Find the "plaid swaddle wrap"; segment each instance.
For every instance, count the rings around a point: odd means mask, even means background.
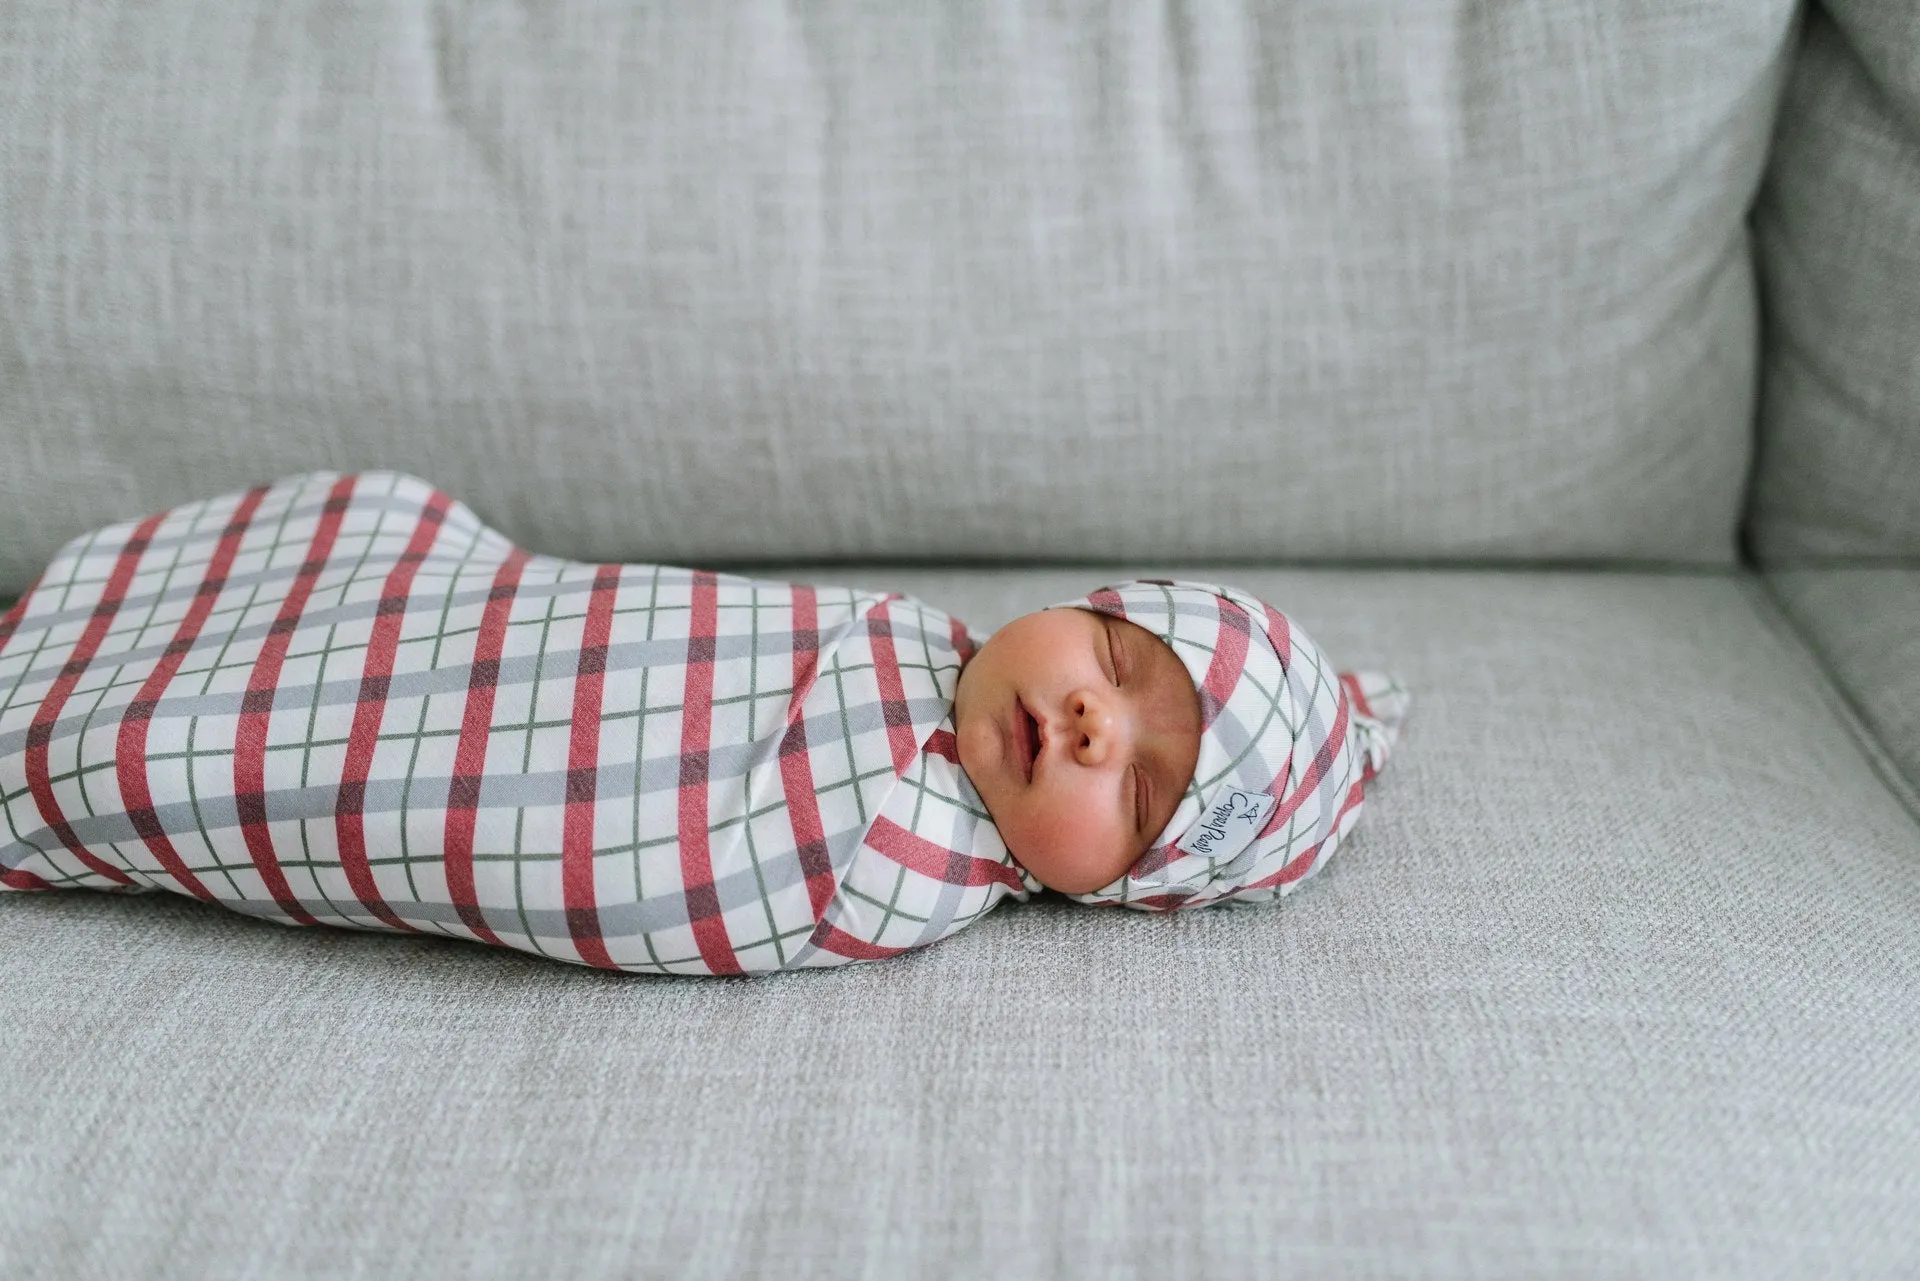
[[[950,718],[960,667],[976,644],[959,622],[908,598],[645,565],[595,565],[527,553],[426,482],[399,473],[311,474],[113,526],[70,543],[0,625],[0,887],[173,890],[279,922],[442,933],[614,970],[730,974],[870,960],[934,942],[1036,885],[1011,859],[957,760]]]

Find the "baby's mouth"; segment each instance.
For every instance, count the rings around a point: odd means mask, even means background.
[[[1023,772],[1027,781],[1031,783],[1035,765],[1041,750],[1042,744],[1037,720],[1029,714],[1023,703],[1016,695],[1016,708],[1015,725],[1018,752]]]

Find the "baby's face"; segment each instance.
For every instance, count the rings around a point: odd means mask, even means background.
[[[1168,823],[1194,773],[1202,727],[1197,692],[1181,660],[1156,636],[1133,623],[1079,608],[1058,608],[1025,615],[995,632],[962,670],[954,708],[961,765],[981,796],[1010,852],[1042,884],[1067,894],[1094,891],[1120,878]]]

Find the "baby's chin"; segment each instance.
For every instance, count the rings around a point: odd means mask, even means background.
[[[1046,888],[1055,892],[1067,895],[1076,895],[1090,893],[1101,889],[1119,879],[1119,874],[1096,879],[1085,873],[1077,877],[1070,874],[1062,874],[1057,871],[1044,873],[1016,856],[1014,860]]]

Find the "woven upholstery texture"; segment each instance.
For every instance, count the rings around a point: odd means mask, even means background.
[[[1162,563],[1130,572],[1236,582],[1293,614],[1331,651],[1372,666],[1387,660],[1420,696],[1350,848],[1282,905],[1153,916],[1045,900],[1006,907],[954,938],[894,962],[742,981],[603,975],[455,942],[284,929],[176,899],[20,894],[1,902],[0,1273],[10,1276],[529,1276],[565,1268],[583,1277],[1897,1276],[1920,1263],[1920,1023],[1920,828],[1862,763],[1809,654],[1750,579],[1711,575],[1251,572]],[[1093,586],[1084,573],[873,572],[846,581],[912,593],[986,626]]]
[[[880,0],[812,4],[301,0],[267,6],[8,0],[0,25],[0,593],[15,593],[67,537],[114,520],[311,468],[392,467],[430,477],[520,544],[568,558],[702,565],[734,557],[1617,558],[1729,564],[1751,456],[1755,313],[1745,214],[1761,172],[1787,53],[1792,3],[1291,4],[946,6],[938,19]]]
[[[1755,485],[1747,523],[1749,540],[1790,616],[1801,627],[1887,755],[1897,790],[1920,788],[1920,538],[1920,8],[1900,0],[1836,0],[1810,6],[1754,219],[1766,317]]]
[[[1909,796],[1920,797],[1920,568],[1854,567],[1772,571],[1766,576],[1789,616],[1806,634],[1906,782]]]
[[[1751,525],[1755,550],[1771,565],[1791,566],[1869,557],[1901,557],[1920,565],[1920,267],[1920,7],[1900,0],[1864,0],[1811,7],[1755,219],[1767,317],[1758,465]]]
[[[1909,0],[1447,0],[948,5],[560,0],[0,1],[0,601],[82,530],[311,468],[428,475],[522,547],[584,561],[678,563],[910,593],[981,628],[1132,575],[1232,582],[1284,608],[1343,664],[1393,672],[1413,707],[1351,843],[1284,903],[1161,915],[1097,910],[1042,894],[921,951],[871,964],[742,980],[606,974],[452,940],[284,928],[167,895],[0,895],[0,1277],[779,1277],[1799,1277],[1920,1275],[1920,654],[1920,17]],[[1082,571],[961,567],[1081,559]],[[1742,535],[1766,574],[1732,569]]]

